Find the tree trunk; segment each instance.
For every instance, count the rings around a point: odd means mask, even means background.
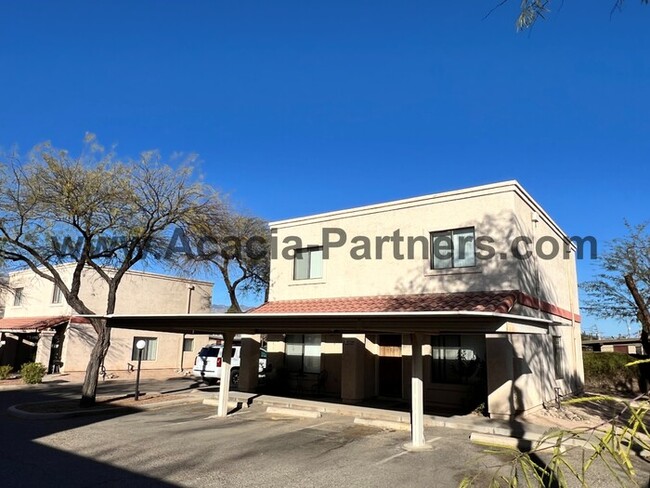
[[[239,304],[235,289],[231,287],[228,287],[228,292],[231,304],[228,310],[228,313],[240,313],[242,312],[240,304]]]
[[[102,319],[90,319],[94,329],[97,333],[97,340],[91,352],[89,362],[87,367],[83,386],[82,387],[82,396],[80,402],[80,407],[89,407],[95,404],[97,386],[100,367],[110,346],[110,330],[106,324],[106,320]]]
[[[624,275],[625,282],[632,296],[637,307],[637,318],[641,323],[642,327],[641,340],[645,355],[650,355],[650,342],[649,338],[650,332],[650,313],[646,304],[637,287],[634,279],[631,274]]]

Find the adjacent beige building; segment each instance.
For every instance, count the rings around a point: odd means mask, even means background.
[[[0,303],[4,303],[4,315],[0,320],[1,347],[0,352],[0,364],[10,364],[16,368],[30,360],[41,362],[49,371],[74,372],[85,371],[91,349],[95,342],[96,334],[91,326],[74,312],[51,281],[45,279],[30,270],[10,273],[8,285],[9,290],[0,295]],[[116,312],[140,314],[163,313],[186,314],[209,313],[211,308],[213,283],[139,271],[128,271],[118,289]],[[143,353],[142,369],[167,370],[191,369],[196,354],[207,341],[209,336],[135,330],[113,330],[111,337],[111,346],[104,362],[106,372],[118,374],[132,370],[138,359],[133,347],[137,340],[144,339],[147,345]],[[107,285],[94,270],[88,268],[83,271],[82,284],[79,296],[90,309],[99,314],[106,312]],[[69,284],[72,279],[73,265],[61,265],[58,270]]]

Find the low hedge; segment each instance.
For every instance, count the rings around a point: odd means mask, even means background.
[[[583,356],[585,379],[585,385],[587,390],[601,390],[617,392],[634,393],[639,392],[642,381],[640,369],[638,365],[632,366],[626,366],[627,364],[640,359],[624,353],[610,352],[588,352],[584,351]]]
[[[34,362],[32,363],[27,363],[23,364],[20,371],[20,375],[24,383],[29,384],[37,384],[42,382],[42,380],[46,373],[46,369],[43,365],[39,363]]]
[[[12,371],[12,366],[8,365],[4,365],[0,366],[0,380],[4,380],[8,378]]]

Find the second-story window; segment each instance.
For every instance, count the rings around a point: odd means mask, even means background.
[[[294,280],[301,280],[322,278],[323,274],[323,251],[322,247],[308,247],[310,248],[299,249],[295,251],[294,264]]]
[[[475,239],[475,233],[473,227],[464,228],[431,233],[432,252],[431,265],[432,269],[444,269],[470,267],[475,266],[476,262]]]
[[[13,305],[17,307],[23,305],[23,296],[24,288],[20,287],[21,288],[15,288],[14,291],[14,301]]]
[[[55,284],[53,290],[52,300],[52,304],[61,304],[63,300],[63,295],[59,287]]]

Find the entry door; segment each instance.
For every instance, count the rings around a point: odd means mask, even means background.
[[[402,335],[379,335],[378,339],[379,345],[378,372],[378,395],[384,397],[402,398],[402,357],[401,353],[402,339]]]

